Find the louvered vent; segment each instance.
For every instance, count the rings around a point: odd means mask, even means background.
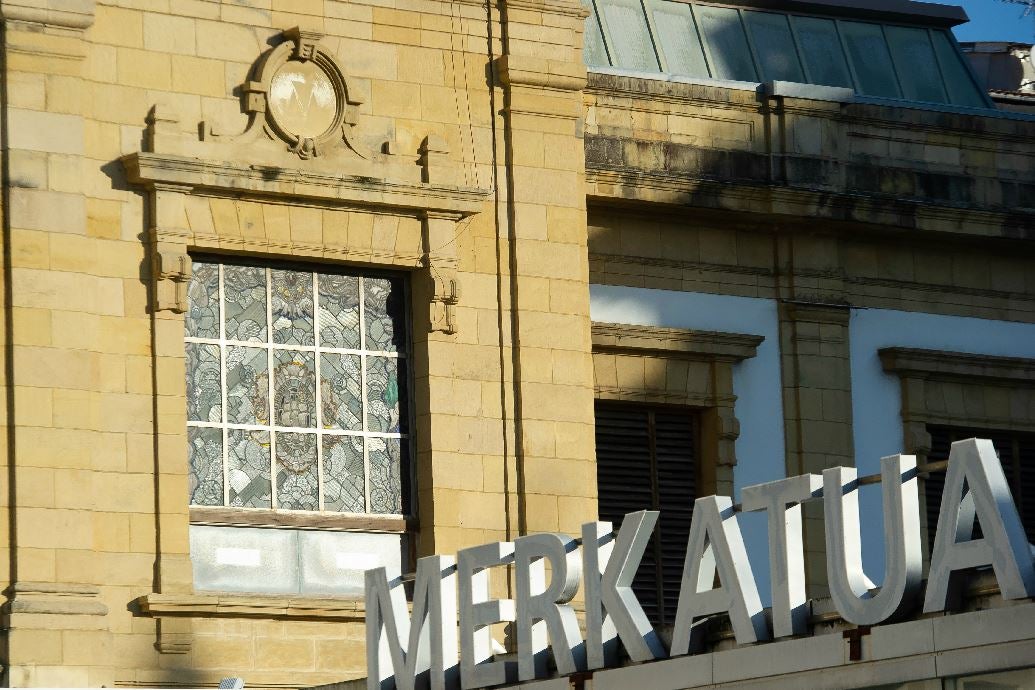
[[[991,439],[1004,469],[1004,473],[1021,516],[1029,542],[1035,542],[1035,434],[994,430],[928,425],[927,429],[932,439],[931,451],[928,456],[928,462],[947,460],[952,442],[973,437]],[[944,472],[934,473],[925,480],[924,489],[927,506],[928,543],[932,547],[944,483]]]
[[[646,613],[655,625],[671,624],[674,619],[693,505],[697,490],[696,435],[696,418],[692,410],[685,409],[598,402],[596,408],[597,471],[600,519],[613,522],[617,530],[625,514],[643,509],[661,510],[661,515],[654,536],[642,560],[633,587]]]

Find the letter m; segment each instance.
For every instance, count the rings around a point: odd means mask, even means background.
[[[402,580],[397,577],[389,581],[385,567],[365,570],[367,667],[367,690],[452,690],[458,686],[457,642],[456,573],[455,559],[442,556],[429,556],[418,560],[413,598],[412,619],[407,617],[407,606]]]

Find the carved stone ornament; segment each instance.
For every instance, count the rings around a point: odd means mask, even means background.
[[[351,130],[356,123],[357,107],[362,103],[349,88],[344,72],[333,56],[320,45],[321,34],[296,28],[285,31],[285,41],[263,56],[253,70],[254,79],[243,85],[244,107],[250,116],[248,128],[240,138],[252,138],[262,129],[267,135],[281,139],[289,149],[303,159],[313,158],[330,148],[345,145],[364,158],[369,158],[369,153],[355,143]]]

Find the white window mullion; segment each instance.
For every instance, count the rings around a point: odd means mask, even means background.
[[[270,481],[271,485],[271,508],[276,509],[278,505],[276,488],[277,482],[276,435],[273,430],[276,421],[274,403],[274,378],[275,374],[274,351],[271,346],[273,341],[272,303],[272,275],[268,266],[265,270],[267,291],[266,296],[267,340],[266,342],[268,370],[268,420],[270,441],[271,465]]]
[[[321,512],[325,509],[323,485],[324,480],[323,465],[323,430],[321,388],[322,380],[320,338],[318,277],[316,271],[312,275],[313,298],[314,342],[314,359],[316,422],[317,465],[318,493],[318,508]]]
[[[218,344],[220,360],[221,424],[222,448],[221,458],[223,481],[223,506],[230,506],[229,491],[229,477],[228,458],[229,454],[228,441],[227,375],[226,366],[225,323],[225,309],[224,268],[221,263],[218,268],[217,279],[219,307],[219,340]]]
[[[364,508],[366,513],[371,513],[369,446],[366,436],[368,431],[367,416],[367,364],[366,353],[360,355],[361,367],[361,373],[360,390],[362,422],[361,427],[364,435],[363,450],[364,478]],[[359,345],[362,351],[365,347],[365,336],[366,332],[365,315],[365,279],[360,277],[358,281],[359,289]]]

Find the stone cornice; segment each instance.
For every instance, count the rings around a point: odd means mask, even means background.
[[[95,16],[95,0],[1,0],[0,5],[0,17],[5,21],[23,21],[64,28],[83,30],[93,25]]]
[[[578,91],[585,87],[587,79],[587,70],[583,64],[557,61],[531,57],[511,55],[503,55],[497,59],[497,68],[501,83],[508,85],[524,85],[557,90]]]
[[[880,349],[878,353],[884,370],[905,377],[973,381],[978,380],[1007,382],[1035,389],[1035,359],[984,355],[934,350],[894,347]]]
[[[429,212],[449,215],[458,219],[479,212],[488,194],[487,190],[427,183],[398,182],[361,176],[328,174],[297,169],[204,160],[186,156],[140,152],[122,158],[129,182],[151,188],[162,185],[175,185],[187,190],[254,198],[290,198],[294,203],[307,202],[319,205],[373,207],[406,211],[416,214]]]
[[[592,351],[634,355],[646,355],[650,354],[672,358],[701,359],[736,362],[756,356],[757,347],[764,341],[764,336],[634,325],[605,323],[593,323],[592,328]]]
[[[365,616],[365,603],[360,599],[328,598],[308,598],[303,596],[281,595],[256,595],[223,593],[213,594],[171,594],[151,593],[134,600],[141,614],[154,617],[243,618],[256,618],[280,620],[303,620],[345,622],[363,621]]]
[[[586,178],[587,200],[605,205],[616,203],[643,203],[739,210],[788,217],[822,218],[879,227],[944,232],[948,226],[953,234],[987,237],[1010,236],[1004,229],[1022,219],[1035,225],[1035,214],[1019,209],[1013,212],[972,208],[938,203],[930,200],[905,198],[885,195],[790,187],[747,180],[719,180],[666,171],[655,171],[587,163]]]

